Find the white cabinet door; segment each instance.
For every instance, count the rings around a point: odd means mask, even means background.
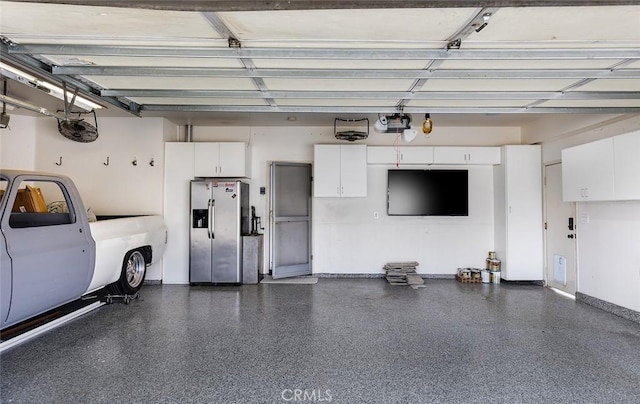
[[[505,146],[504,152],[506,163],[505,187],[506,191],[506,209],[507,253],[503,278],[507,280],[543,280],[543,234],[542,201],[541,146]]]
[[[615,199],[614,184],[614,165],[613,138],[608,138],[562,150],[563,182],[563,201],[606,201]]]
[[[428,146],[426,147],[421,146],[403,147],[398,148],[391,146],[369,146],[367,149],[367,164],[400,164],[433,164],[433,147]]]
[[[582,167],[583,166],[581,150],[575,147],[564,149],[561,151],[562,169],[562,177],[563,201],[567,202],[574,201],[583,201],[584,190],[586,186],[586,184]]]
[[[397,151],[395,147],[389,146],[370,146],[366,148],[367,152],[367,164],[395,164],[399,159]]]
[[[630,133],[613,137],[615,164],[614,162],[615,194],[615,200],[640,200],[640,131]]]
[[[249,175],[248,166],[249,159],[247,156],[246,143],[242,142],[194,142],[195,168],[195,177],[246,177]]]
[[[491,165],[500,164],[500,148],[496,147],[433,147],[433,164],[466,164]]]
[[[218,171],[220,166],[219,155],[219,143],[207,143],[203,142],[201,143],[194,143],[194,154],[195,158],[194,162],[195,174],[196,177],[215,177],[219,175]]]
[[[491,165],[500,164],[500,148],[496,147],[474,147],[468,149],[468,153],[467,164],[474,164]]]
[[[365,145],[340,145],[340,184],[340,195],[343,197],[367,197],[367,153]]]
[[[502,268],[501,277],[506,280],[543,280],[543,238],[542,201],[541,146],[503,146],[502,151],[502,164],[494,167],[494,234],[495,250],[498,258],[502,260]]]
[[[426,147],[418,146],[416,147],[408,147],[400,148],[400,160],[401,164],[433,164],[433,147]]]
[[[314,145],[314,197],[362,197],[367,195],[367,151],[365,145]]]
[[[340,154],[340,145],[314,145],[314,165],[313,169],[314,197],[340,197],[340,165],[341,161]]]
[[[468,148],[462,147],[435,147],[433,154],[433,160],[434,164],[466,164],[467,160]]]
[[[246,144],[242,142],[224,142],[219,144],[219,165],[218,176],[227,177],[245,177],[249,176],[247,169],[247,161],[248,157],[247,155]]]

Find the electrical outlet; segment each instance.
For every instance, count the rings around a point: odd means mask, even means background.
[[[580,217],[580,223],[584,224],[588,224],[590,219],[588,214],[580,214],[579,219]]]

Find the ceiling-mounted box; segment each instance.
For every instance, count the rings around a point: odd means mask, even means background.
[[[368,138],[369,132],[369,122],[368,118],[356,119],[348,119],[334,118],[334,134],[337,139],[342,140],[346,140],[352,142],[358,140],[363,140]],[[366,123],[366,131],[356,130],[358,125],[362,125]],[[338,130],[338,123],[347,126],[342,129],[344,130]],[[350,124],[356,124],[354,125],[348,125]]]

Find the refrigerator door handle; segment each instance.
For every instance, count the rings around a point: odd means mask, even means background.
[[[212,237],[212,230],[211,232],[212,226],[212,212],[211,208],[212,204],[212,199],[209,199],[208,202],[208,221],[207,226],[208,238],[211,239]]]
[[[210,216],[209,214],[210,220],[210,231],[211,237],[209,238],[215,239],[215,199],[212,199],[211,201]]]

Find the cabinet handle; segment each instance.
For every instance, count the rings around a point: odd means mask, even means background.
[[[400,153],[400,160],[403,161],[404,161],[404,158],[403,153]]]
[[[342,186],[340,189],[340,195],[343,195],[344,191]]]
[[[337,187],[337,195],[338,195],[342,194],[340,192],[340,187]]]
[[[219,172],[222,173],[222,166],[219,166]]]

